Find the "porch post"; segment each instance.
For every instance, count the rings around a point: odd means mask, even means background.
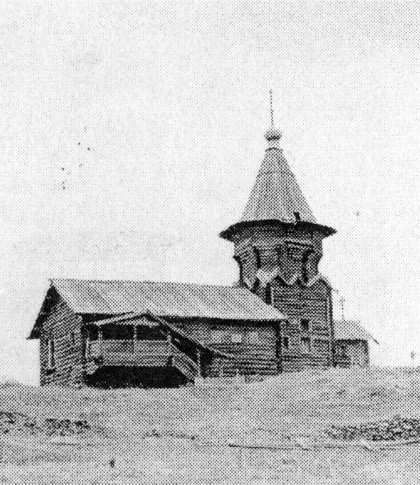
[[[134,338],[133,345],[133,352],[136,352],[138,347],[138,327],[135,323],[134,327],[133,338]]]
[[[167,341],[169,356],[168,362],[170,366],[173,366],[174,362],[174,355],[172,347],[172,338],[171,333],[168,329],[167,334]]]
[[[85,342],[85,359],[88,359],[90,352],[90,340],[88,332],[86,335]]]
[[[198,377],[202,377],[202,373],[201,358],[201,352],[199,348],[198,347],[196,351],[197,359],[198,373]]]
[[[102,356],[102,341],[103,337],[102,332],[102,327],[103,326],[99,325],[98,329],[98,333],[99,351],[99,356]]]

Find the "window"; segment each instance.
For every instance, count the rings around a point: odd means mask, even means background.
[[[211,333],[211,341],[212,343],[216,343],[218,344],[223,342],[223,331],[219,330],[212,330]]]
[[[270,283],[268,283],[265,288],[265,302],[270,305],[272,304],[272,289]]]
[[[282,342],[283,348],[287,350],[290,349],[290,338],[288,336],[284,336],[286,337],[283,337]]]
[[[55,344],[53,339],[48,339],[47,342],[47,346],[48,358],[47,365],[49,369],[54,369],[55,367]]]
[[[257,344],[259,341],[259,336],[257,331],[250,331],[248,334],[248,342],[253,344]]]
[[[301,340],[301,352],[304,353],[310,353],[311,349],[310,340],[308,337],[302,337]]]
[[[338,346],[338,354],[342,356],[348,355],[347,354],[347,349],[345,344],[342,344]]]
[[[238,264],[239,268],[239,280],[242,284],[243,280],[243,264],[240,258],[238,257],[236,260]]]
[[[254,252],[256,264],[257,269],[261,268],[261,262],[260,251],[256,248],[254,246]]]
[[[231,342],[234,343],[242,343],[243,338],[241,333],[234,333],[232,334],[231,335]]]
[[[310,330],[310,323],[309,319],[301,319],[301,331],[304,332],[309,332]]]
[[[75,333],[73,330],[70,334],[70,341],[72,346],[75,346],[76,342],[76,338]]]
[[[260,283],[258,279],[257,279],[254,284],[252,288],[252,292],[255,293],[257,293],[260,287]]]

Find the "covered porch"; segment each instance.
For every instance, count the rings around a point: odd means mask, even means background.
[[[108,368],[144,368],[145,375],[154,368],[160,372],[164,369],[180,373],[188,381],[193,381],[197,378],[205,377],[206,369],[215,355],[227,358],[231,357],[215,350],[192,338],[165,320],[154,315],[148,314],[128,314],[104,320],[97,320],[84,325],[84,350],[86,366],[86,373],[92,375],[100,369],[102,373]]]

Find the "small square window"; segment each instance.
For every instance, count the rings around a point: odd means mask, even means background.
[[[256,268],[258,269],[261,268],[261,259],[260,250],[254,247],[254,252]]]
[[[282,340],[283,348],[287,350],[290,349],[290,338],[288,336],[284,336]]]
[[[258,343],[259,339],[259,336],[257,331],[250,331],[248,334],[248,342],[254,344]]]
[[[273,302],[273,295],[272,288],[270,283],[268,283],[265,288],[265,302],[269,305],[271,305]]]
[[[310,353],[311,349],[311,346],[310,339],[306,337],[302,337],[301,340],[301,352],[306,354]]]
[[[219,344],[222,343],[223,339],[223,331],[219,330],[212,330],[211,335],[211,342]]]
[[[243,337],[242,339],[242,334],[238,333],[233,333],[231,336],[231,342],[234,343],[242,343]]]
[[[301,331],[304,332],[309,332],[310,328],[310,323],[309,319],[301,319]]]

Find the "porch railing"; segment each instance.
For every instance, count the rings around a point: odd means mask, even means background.
[[[176,368],[188,378],[192,380],[196,377],[200,375],[200,368],[198,363],[197,363],[175,345],[167,341],[153,340],[146,341],[142,340],[96,340],[87,342],[87,357],[90,362],[98,357],[102,357],[104,365],[131,365],[162,366],[171,365]]]
[[[137,354],[169,354],[169,342],[156,340],[152,341],[126,340],[96,340],[89,342],[88,355],[92,357],[98,357],[102,355],[110,353]]]

